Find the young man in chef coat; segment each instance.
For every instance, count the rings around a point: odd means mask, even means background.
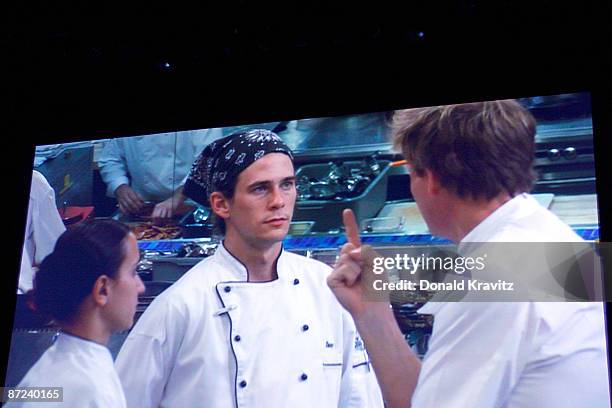
[[[208,203],[221,225],[225,238],[212,256],[202,261],[155,299],[133,329],[115,361],[130,408],[167,407],[383,407],[382,398],[364,346],[349,315],[342,308],[326,285],[326,278],[331,269],[321,262],[284,251],[281,243],[288,232],[296,198],[295,176],[292,152],[275,133],[265,130],[254,130],[222,138],[207,146],[195,163],[185,187],[185,193],[197,202]]]
[[[371,248],[361,247],[356,223],[350,210],[345,210],[344,218],[349,243],[343,247],[341,257],[328,281],[336,296],[352,315],[367,347],[388,407],[438,408],[443,407],[537,407],[541,408],[610,407],[604,310],[602,302],[531,302],[527,301],[497,302],[428,302],[418,313],[434,314],[433,332],[427,353],[422,362],[411,352],[395,321],[388,302],[366,297],[361,283],[371,279],[362,269],[364,263],[373,256]],[[450,239],[459,245],[459,250],[483,243],[554,243],[583,241],[570,228],[528,194],[534,179],[532,169],[534,157],[536,124],[533,116],[516,101],[506,100],[412,109],[396,112],[394,119],[395,142],[407,159],[412,194],[432,234]],[[505,247],[515,271],[534,259],[522,260],[513,254],[511,244]],[[534,271],[545,277],[550,270]]]

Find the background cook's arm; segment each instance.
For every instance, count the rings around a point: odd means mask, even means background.
[[[129,185],[128,170],[125,155],[117,139],[110,139],[104,143],[104,147],[98,160],[98,165],[100,172],[100,174],[107,187],[107,195],[111,197],[115,197],[115,191],[119,186],[124,184]]]
[[[151,217],[156,224],[162,224],[164,220],[171,219],[176,214],[181,214],[185,209],[185,202],[187,198],[183,193],[184,189],[184,184],[177,188],[172,196],[165,200],[155,205],[155,206],[151,214]]]

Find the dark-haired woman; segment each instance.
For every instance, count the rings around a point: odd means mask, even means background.
[[[64,232],[60,237],[52,253],[43,260],[34,282],[34,302],[38,311],[50,317],[61,327],[61,331],[54,343],[32,367],[21,382],[18,387],[63,387],[63,402],[45,403],[45,407],[104,407],[121,408],[126,406],[123,390],[114,368],[112,356],[106,346],[112,333],[129,329],[132,325],[139,294],[144,292],[144,286],[136,271],[139,260],[139,252],[136,239],[126,226],[113,220],[95,220]],[[37,403],[9,403],[6,407],[19,407],[38,406]]]

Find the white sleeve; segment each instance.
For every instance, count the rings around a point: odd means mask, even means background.
[[[65,408],[72,407],[95,408],[125,408],[125,401],[122,395],[109,394],[101,392],[97,389],[93,394],[89,389],[85,389],[69,400],[65,400],[58,405]]]
[[[45,257],[53,251],[56,242],[59,237],[66,229],[62,221],[57,208],[55,198],[55,192],[43,176],[34,172],[32,180],[32,188],[31,195],[33,198],[32,218],[31,219],[35,246],[34,263],[38,266]]]
[[[27,247],[25,244],[22,249],[21,263],[19,276],[18,283],[18,289],[17,293],[25,293],[32,289],[33,285],[34,268],[31,264],[30,259],[31,259],[27,252]]]
[[[348,312],[342,310],[343,315],[344,337],[343,373],[342,376],[339,402],[338,407],[344,408],[355,407],[371,408],[384,407],[382,395],[373,369],[370,363],[365,346],[355,327],[354,322]]]
[[[115,362],[115,367],[122,384],[128,408],[158,408],[163,398],[163,393],[175,360],[184,331],[184,318],[166,302],[158,297],[148,308],[136,324],[123,344]]]
[[[3,408],[37,408],[41,407],[50,408],[122,408],[126,406],[118,402],[116,397],[101,395],[97,393],[92,393],[92,390],[88,388],[82,387],[76,391],[73,395],[68,396],[66,393],[66,387],[61,387],[64,388],[63,399],[61,402],[47,401],[41,404],[39,401],[27,402],[10,402],[4,405]]]
[[[498,407],[506,399],[517,382],[521,372],[525,365],[536,328],[529,326],[529,306],[525,303],[504,303],[467,302],[463,303],[450,303],[444,306],[435,314],[433,331],[428,350],[423,362],[416,389],[412,399],[412,406],[416,408],[460,407]]]
[[[98,165],[101,177],[107,186],[107,195],[110,197],[114,197],[115,190],[122,184],[129,184],[127,163],[124,150],[122,146],[123,142],[117,139],[111,139],[103,143],[105,144],[98,160]]]

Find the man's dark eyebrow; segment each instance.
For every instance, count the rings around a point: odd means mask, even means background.
[[[247,186],[249,189],[257,186],[264,185],[272,183],[272,181],[270,180],[259,180],[261,181],[256,181]],[[297,180],[295,176],[288,176],[290,177],[283,178],[281,182],[293,181]]]
[[[256,181],[247,186],[249,189],[257,186],[269,184],[271,182],[268,180],[259,180],[261,181]]]

